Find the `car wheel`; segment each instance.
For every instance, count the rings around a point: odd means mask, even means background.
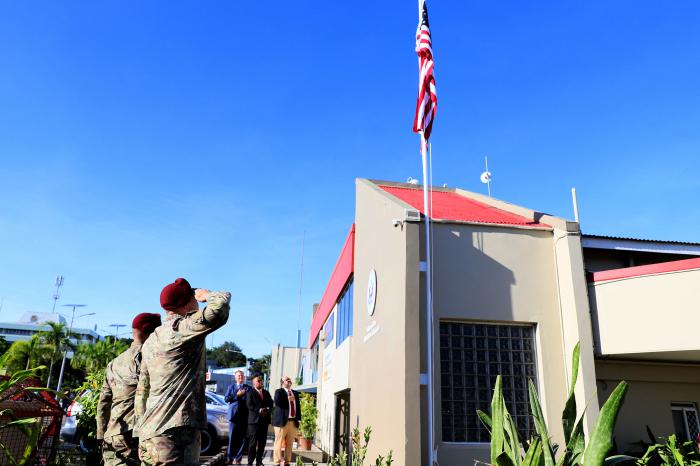
[[[201,447],[200,454],[206,456],[217,454],[220,447],[220,443],[216,431],[212,426],[208,426],[206,430],[201,430]]]

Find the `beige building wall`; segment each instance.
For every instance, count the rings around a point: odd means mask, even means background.
[[[326,345],[327,341],[320,341],[320,347],[323,347],[319,365],[319,377],[317,395],[317,404],[319,411],[319,431],[317,435],[317,443],[320,448],[332,455],[336,453],[334,449],[335,427],[335,394],[349,388],[350,352],[352,336],[347,338],[336,349],[337,337],[337,318],[336,314],[337,306],[335,306],[331,315],[334,315],[334,325],[333,340]]]
[[[434,224],[434,303],[436,319],[503,323],[516,322],[536,325],[537,346],[538,387],[548,425],[555,442],[561,443],[563,439],[560,419],[566,396],[568,358],[564,342],[557,287],[557,273],[551,231],[450,224]],[[441,443],[439,453],[440,465],[461,465],[476,459],[487,461],[489,454],[488,444]],[[439,361],[439,344],[435,344],[436,361]],[[440,397],[437,396],[436,414],[440,412]],[[436,377],[438,395],[440,392],[440,378]],[[439,432],[440,422],[435,422]]]
[[[671,403],[689,403],[700,404],[700,366],[692,364],[670,364],[666,363],[615,361],[604,361],[598,360],[596,364],[599,394],[599,402],[601,406],[621,380],[626,380],[630,385],[615,428],[615,440],[620,452],[637,449],[633,444],[641,440],[648,442],[647,425],[657,437],[666,437],[675,433],[671,413]]]
[[[280,380],[283,375],[288,375],[293,381],[298,376],[303,348],[289,347],[285,347],[281,345],[277,345],[272,348],[270,370],[270,377],[269,386],[271,390],[275,390],[280,387]]]
[[[384,455],[392,449],[396,465],[419,466],[421,458],[419,393],[420,387],[419,373],[418,304],[416,296],[408,296],[407,289],[417,295],[418,282],[418,228],[414,225],[393,226],[392,219],[404,219],[406,210],[388,195],[366,180],[358,180],[356,194],[356,227],[354,269],[355,284],[353,338],[350,361],[350,398],[351,426],[363,429],[369,425],[373,429],[367,457],[372,463],[378,454]],[[369,274],[372,269],[377,273],[377,296],[374,314],[370,316],[367,311],[366,294]]]
[[[700,346],[698,336],[700,325],[700,314],[697,310],[700,299],[700,269],[677,272],[643,276],[593,283],[589,285],[592,310],[596,318],[595,327],[599,352],[604,356],[629,356],[637,358],[700,362]]]

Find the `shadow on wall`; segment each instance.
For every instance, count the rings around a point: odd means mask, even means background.
[[[515,275],[511,270],[483,252],[483,233],[449,226],[435,225],[433,232],[434,242],[440,246],[433,251],[433,264],[434,306],[440,318],[461,317],[468,316],[481,319],[510,321],[514,320],[512,309],[511,289],[516,284]]]

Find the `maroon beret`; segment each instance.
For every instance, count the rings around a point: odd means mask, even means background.
[[[161,318],[160,314],[154,313],[141,313],[134,318],[132,322],[132,328],[138,329],[150,335],[157,327],[161,325]]]
[[[160,296],[160,304],[163,309],[172,311],[185,305],[190,301],[194,294],[193,290],[188,281],[183,278],[178,278],[172,283],[164,287]]]

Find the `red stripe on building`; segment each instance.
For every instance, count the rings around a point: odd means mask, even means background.
[[[685,271],[696,269],[700,269],[700,258],[694,258],[647,265],[623,268],[597,272],[589,274],[589,282],[598,282],[638,277],[648,275]]]
[[[348,235],[319,305],[312,319],[309,340],[309,348],[313,345],[320,331],[333,309],[340,294],[343,290],[354,270],[354,255],[355,225],[353,224]]]

